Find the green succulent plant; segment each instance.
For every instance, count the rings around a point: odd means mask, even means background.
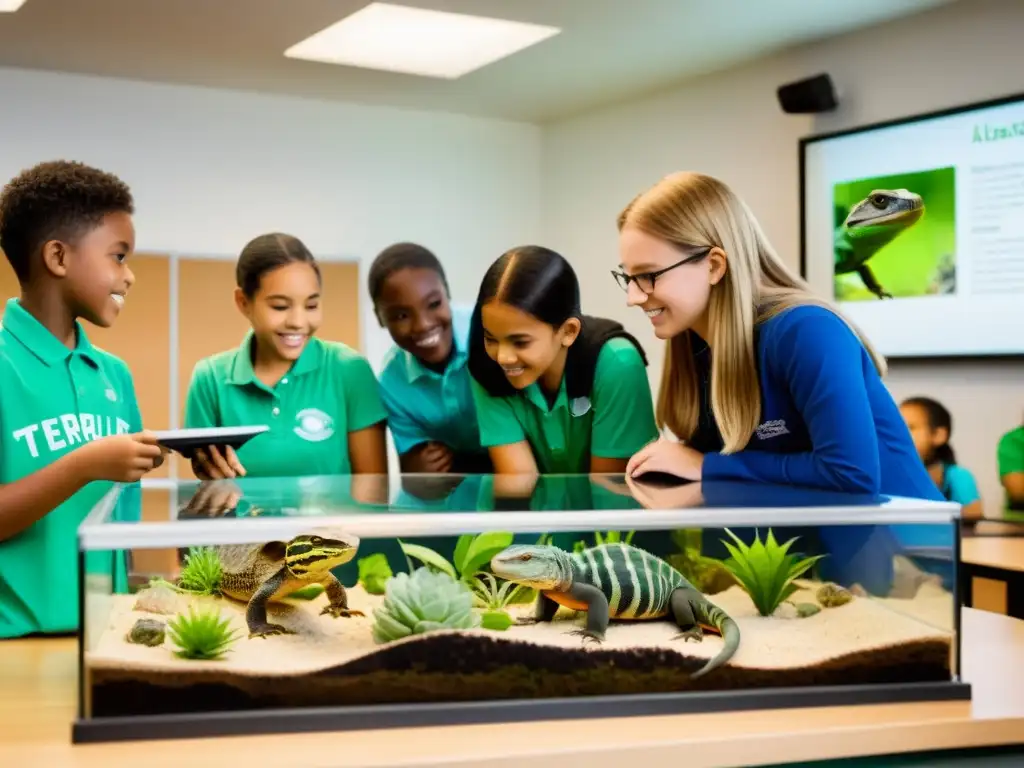
[[[215,660],[221,658],[238,637],[237,630],[231,630],[229,618],[224,618],[216,608],[208,608],[197,610],[190,604],[187,614],[180,614],[167,623],[167,633],[173,643],[178,649],[175,653],[178,657],[194,660]]]
[[[186,591],[201,595],[214,595],[219,594],[219,588],[222,575],[222,569],[219,557],[214,549],[210,547],[191,547],[186,555],[178,583]]]
[[[445,572],[432,570],[428,568],[419,568],[411,573],[399,573],[388,581],[384,601],[374,612],[373,639],[379,644],[390,642],[409,636],[443,629],[471,629],[480,626],[481,618],[473,609],[474,605],[473,594],[468,586]]]
[[[732,556],[723,563],[751,598],[760,615],[769,616],[798,589],[793,582],[825,555],[820,555],[799,559],[787,551],[797,539],[797,536],[780,545],[769,528],[764,543],[757,532],[750,547],[728,529],[724,531],[735,541],[734,545],[723,539],[722,542]]]

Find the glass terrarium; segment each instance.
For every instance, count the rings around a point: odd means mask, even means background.
[[[410,725],[969,698],[970,688],[960,680],[958,595],[959,507],[955,504],[736,484],[640,482],[617,475],[544,476],[408,475],[387,477],[248,478],[212,482],[156,480],[113,488],[80,527],[80,710],[73,734],[76,741],[182,737]]]

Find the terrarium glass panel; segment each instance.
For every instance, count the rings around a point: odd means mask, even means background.
[[[361,486],[348,477],[262,479],[209,483],[159,481],[116,489],[81,528],[82,548],[111,559],[111,572],[84,574],[83,713],[84,720],[172,714],[612,696],[943,683],[956,679],[956,505],[732,484],[643,484],[613,475],[512,478],[485,476],[408,476]],[[168,511],[165,521],[125,513],[157,495]]]

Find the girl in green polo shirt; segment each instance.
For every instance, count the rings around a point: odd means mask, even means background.
[[[270,430],[252,439],[236,453],[228,448],[223,454],[212,446],[198,452],[192,462],[194,472],[203,480],[241,476],[350,475],[387,475],[386,412],[379,396],[376,379],[366,359],[344,343],[319,339],[315,335],[321,321],[321,275],[314,257],[299,239],[285,234],[272,233],[259,236],[244,246],[236,267],[235,303],[253,327],[239,347],[204,358],[195,366],[187,396],[185,427],[221,427],[268,424]]]
[[[582,315],[578,279],[569,263],[561,255],[540,246],[524,246],[508,251],[490,266],[483,279],[471,323],[469,365],[482,445],[488,448],[496,474],[563,474],[623,472],[630,455],[658,436],[646,368],[647,360],[640,343],[614,321]]]

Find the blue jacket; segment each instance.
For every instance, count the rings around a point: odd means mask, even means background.
[[[702,473],[703,479],[715,481],[754,481],[861,494],[881,494],[944,501],[918,456],[909,431],[896,404],[875,369],[869,354],[843,320],[825,308],[808,305],[789,308],[759,326],[756,352],[762,404],[761,423],[743,451],[734,454],[706,453]]]
[[[761,397],[761,422],[745,449],[735,454],[704,453],[702,480],[759,482],[858,494],[899,496],[939,501],[945,500],[918,456],[909,431],[896,404],[880,378],[867,351],[842,319],[825,308],[807,305],[787,309],[758,327],[756,351]],[[901,537],[923,533],[914,526],[850,526],[820,526],[817,537],[830,556],[821,562],[821,576],[848,586],[859,584],[872,594],[887,595],[894,575],[894,556],[902,552]],[[925,532],[946,540],[952,552],[953,524],[944,533],[931,526]]]

